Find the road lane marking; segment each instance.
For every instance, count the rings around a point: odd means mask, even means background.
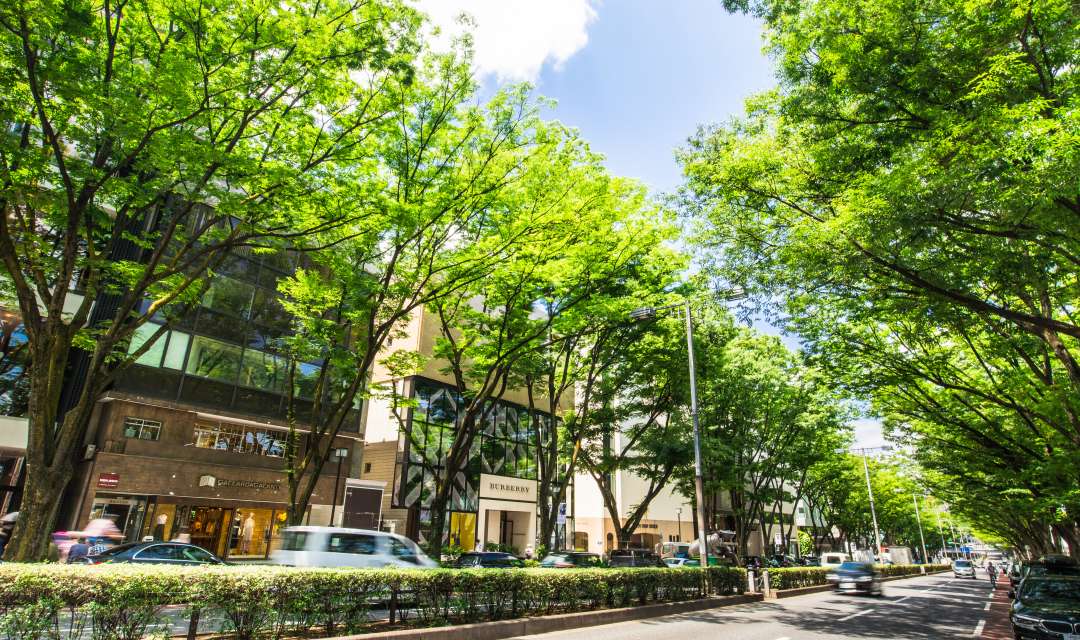
[[[898,599],[892,602],[894,604],[898,604],[912,597],[913,596],[905,596],[903,597]]]
[[[779,640],[790,640],[790,638],[786,636],[776,639]]]
[[[991,603],[989,602],[988,602],[985,604],[984,611],[989,611],[991,607]]]
[[[972,637],[981,637],[985,624],[985,620],[980,620],[977,624],[972,634]]]
[[[874,612],[876,610],[871,608],[872,609],[866,609],[847,616],[838,619],[837,622],[842,622],[847,621],[860,616]]]

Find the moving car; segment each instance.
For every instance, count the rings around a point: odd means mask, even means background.
[[[221,565],[227,564],[210,552],[195,545],[173,542],[136,542],[116,546],[96,555],[83,556],[72,561],[72,564],[88,564],[92,565],[120,563],[173,565],[178,566]]]
[[[976,578],[974,565],[968,560],[958,559],[953,561],[952,566],[955,578],[965,577]]]
[[[551,553],[543,558],[540,563],[540,566],[546,568],[594,568],[602,566],[602,561],[599,555],[594,553],[571,551],[559,551]]]
[[[839,552],[827,552],[821,555],[820,567],[831,568],[837,567],[850,560],[850,556],[848,554]]]
[[[511,554],[502,552],[470,552],[466,553],[462,553],[455,561],[452,566],[456,568],[523,568],[524,564],[523,560]]]
[[[667,557],[662,560],[668,567],[677,568],[686,567],[692,560],[688,558],[674,557]],[[697,559],[693,559],[693,565],[689,566],[700,566],[700,561]]]
[[[423,553],[414,542],[405,537],[380,531],[334,527],[306,526],[287,527],[283,532],[281,547],[271,553],[270,559],[272,564],[307,567],[359,567],[374,568],[387,567],[410,568],[433,568],[439,565]]]
[[[618,568],[641,567],[666,567],[667,565],[652,551],[645,549],[612,549],[608,555],[608,566]]]
[[[663,558],[675,557],[680,558],[689,558],[690,543],[686,542],[680,542],[668,541],[659,543],[655,547],[655,552]]]
[[[1013,599],[1010,614],[1014,635],[1019,640],[1080,640],[1080,576],[1030,576],[1025,578],[1018,591],[1009,591]]]
[[[848,561],[835,568],[834,572],[827,575],[828,581],[834,583],[836,591],[842,593],[864,593],[879,596],[883,595],[883,590],[881,582],[881,575],[872,563],[853,561]]]

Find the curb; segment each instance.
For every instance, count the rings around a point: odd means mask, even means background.
[[[642,619],[730,606],[763,600],[759,594],[746,594],[735,596],[714,597],[680,602],[655,604],[615,609],[608,609],[480,623],[430,628],[406,629],[336,637],[326,640],[495,640]]]

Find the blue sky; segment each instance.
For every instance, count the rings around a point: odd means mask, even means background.
[[[762,51],[761,24],[745,16],[726,13],[718,0],[460,0],[417,0],[448,35],[464,28],[454,20],[463,11],[473,18],[469,30],[473,35],[478,73],[489,87],[516,81],[532,81],[540,94],[557,100],[558,105],[548,116],[579,129],[594,151],[604,154],[611,173],[641,179],[655,194],[676,190],[682,178],[672,153],[702,124],[722,122],[742,112],[744,101],[755,93],[769,89],[774,83],[770,61]],[[856,436],[861,447],[882,444],[879,424],[873,419],[856,422]],[[777,333],[775,327],[755,325],[764,332]]]

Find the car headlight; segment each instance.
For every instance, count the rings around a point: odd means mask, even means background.
[[[1014,614],[1013,621],[1015,625],[1022,628],[1034,630],[1039,628],[1042,619],[1033,616],[1021,614]]]

